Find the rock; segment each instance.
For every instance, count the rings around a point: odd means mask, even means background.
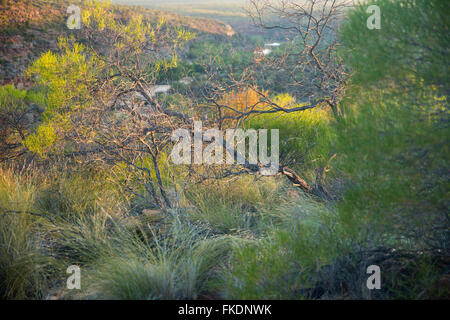
[[[158,221],[163,219],[164,217],[164,216],[161,210],[149,209],[144,209],[142,212],[142,213],[145,217],[146,218],[151,220],[152,221]]]
[[[299,192],[295,190],[289,190],[287,193],[287,197],[292,200],[299,200],[300,198]]]

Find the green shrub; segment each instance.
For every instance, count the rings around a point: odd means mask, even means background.
[[[449,225],[446,216],[448,185],[444,173],[448,167],[449,153],[447,144],[448,136],[448,105],[446,96],[442,89],[448,82],[446,69],[441,67],[440,52],[448,47],[449,38],[435,30],[446,29],[447,22],[442,16],[448,9],[443,1],[394,1],[385,0],[373,2],[381,7],[383,25],[380,30],[366,30],[361,22],[366,16],[364,11],[367,5],[359,6],[349,13],[349,21],[343,26],[342,37],[346,61],[353,70],[352,84],[341,105],[346,116],[338,122],[337,151],[340,156],[339,170],[350,180],[339,211],[348,224],[366,225],[360,231],[368,237],[379,237],[383,235],[388,239],[398,238],[400,233],[409,236],[401,242],[413,246],[424,245],[426,234],[437,226]],[[442,247],[446,232],[433,232],[435,244]],[[418,39],[416,44],[411,43],[411,38]],[[433,46],[433,50],[429,51],[427,46]],[[372,63],[365,63],[373,58]]]
[[[448,85],[446,68],[439,68],[443,60],[441,54],[448,46],[444,15],[443,1],[369,1],[380,5],[382,14],[382,30],[368,30],[366,26],[366,4],[350,11],[348,20],[342,31],[343,53],[346,62],[351,69],[352,77],[341,106],[344,116],[331,121],[332,126],[326,125],[319,136],[319,155],[332,151],[337,153],[337,159],[333,166],[334,173],[345,181],[342,199],[324,208],[313,206],[311,218],[306,219],[290,210],[281,214],[287,223],[282,227],[274,227],[270,237],[260,239],[234,249],[229,270],[224,271],[224,297],[242,299],[286,298],[290,299],[313,298],[403,298],[446,297],[445,287],[431,290],[445,271],[442,267],[446,263],[433,249],[448,250],[448,166],[448,106],[444,88]],[[305,150],[305,142],[314,141],[312,133],[316,125],[289,125],[289,116],[277,120],[278,116],[271,116],[278,127],[292,129],[285,135],[305,137],[302,144],[289,148]],[[365,268],[374,261],[383,269],[382,291],[370,293],[365,290]],[[254,121],[264,121],[261,127],[268,127],[267,116]],[[410,39],[420,39],[413,45]],[[434,290],[436,295],[429,294]]]
[[[276,212],[282,217],[282,221],[277,226],[269,228],[270,232],[268,236],[243,245],[235,246],[232,256],[229,270],[225,270],[223,275],[224,279],[223,292],[224,297],[230,299],[297,299],[306,298],[307,294],[304,289],[314,286],[317,280],[316,276],[321,267],[331,263],[335,257],[343,253],[345,241],[334,228],[337,221],[335,211],[310,199],[303,198],[298,201],[298,205]]]

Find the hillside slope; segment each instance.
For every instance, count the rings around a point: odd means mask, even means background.
[[[4,6],[0,5],[0,84],[14,83],[20,87],[26,85],[21,75],[25,68],[42,53],[49,50],[56,50],[58,37],[67,33],[66,20],[68,16],[66,12],[68,5],[77,4],[82,8],[80,1],[54,0],[47,1],[37,0],[8,0]],[[213,34],[227,36],[231,36],[235,33],[232,27],[222,22],[204,18],[193,18],[146,8],[133,6],[115,5],[114,9],[125,21],[137,11],[151,22],[158,21],[159,17],[164,16],[169,24],[184,27],[192,30],[199,34]]]

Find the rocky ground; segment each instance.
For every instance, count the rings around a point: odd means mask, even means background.
[[[43,1],[16,1],[8,0],[6,6],[0,6],[0,84],[15,83],[19,88],[27,85],[27,81],[23,76],[23,72],[27,66],[43,52],[50,50],[56,50],[57,38],[64,33],[63,24],[65,16],[65,12],[62,5],[54,4],[50,5]]]

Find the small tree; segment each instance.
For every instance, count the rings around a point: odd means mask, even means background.
[[[60,54],[46,53],[29,68],[28,74],[35,77],[37,84],[47,87],[47,107],[44,113],[43,122],[36,132],[27,138],[28,144],[32,150],[38,152],[50,144],[62,143],[60,149],[63,153],[109,164],[123,163],[133,170],[159,206],[172,207],[163,184],[158,160],[162,152],[170,141],[170,135],[174,128],[185,125],[185,116],[160,104],[158,98],[150,93],[159,74],[177,65],[177,50],[182,47],[183,43],[193,38],[193,34],[183,29],[170,27],[162,18],[154,24],[144,21],[141,15],[128,16],[126,21],[121,20],[107,2],[91,2],[83,10],[82,22],[83,28],[67,39],[60,39]],[[55,141],[48,141],[47,136],[40,134],[44,128],[51,128],[55,133]],[[153,166],[146,165],[148,158]]]

